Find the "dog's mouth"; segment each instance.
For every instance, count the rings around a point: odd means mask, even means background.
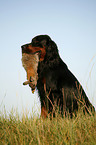
[[[22,55],[24,59],[25,56],[25,62],[26,60],[28,64],[30,61],[29,61],[31,57],[30,58],[28,57],[27,59],[26,55],[30,55],[29,56],[32,54],[33,55],[38,54],[39,58],[39,61],[38,59],[37,63],[44,60],[46,53],[45,45],[44,47],[36,47],[32,46],[31,42],[30,44],[28,44],[21,46],[22,50]],[[34,92],[37,84],[37,80],[38,78],[34,78],[34,76],[36,76],[36,71],[34,75],[34,68],[28,66],[28,68],[27,65],[27,64],[24,65],[27,67],[26,72],[27,70],[27,81],[24,82],[23,85],[29,85],[31,87],[32,91],[33,94]],[[38,74],[37,76],[38,77]]]
[[[22,50],[22,54],[25,53],[30,54],[34,54],[38,53],[39,57],[40,57],[40,61],[43,61],[46,54],[46,51],[45,46],[41,47],[35,47],[31,45],[33,44],[27,44],[22,46],[21,45]]]
[[[37,54],[39,57],[40,59],[41,54],[41,50],[36,51],[29,54],[35,55],[33,54]]]

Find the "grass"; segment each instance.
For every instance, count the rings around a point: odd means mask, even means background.
[[[0,145],[96,145],[96,112],[94,116],[84,115],[82,113],[78,113],[77,116],[78,117],[74,117],[71,119],[67,117],[65,118],[61,118],[57,113],[57,116],[51,120],[49,119],[51,118],[41,119],[43,118],[29,117],[27,114],[22,116],[22,117],[17,114],[19,113],[15,111],[15,114],[13,110],[12,110],[10,114],[7,115],[6,110],[4,114],[0,113]],[[93,66],[90,72],[90,77],[92,72]]]
[[[74,119],[66,118],[61,118],[57,113],[57,117],[51,120],[48,118],[44,119],[40,118],[34,118],[36,117],[31,118],[31,116],[29,119],[27,115],[22,116],[22,118],[19,117],[17,112],[14,116],[13,113],[10,113],[8,117],[6,114],[0,116],[0,145],[95,145],[96,143],[96,114],[93,116],[85,115],[85,117],[82,113],[78,113],[77,117],[73,118]]]

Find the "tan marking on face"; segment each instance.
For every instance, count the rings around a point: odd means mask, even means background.
[[[46,50],[44,46],[42,47],[44,48],[36,47],[32,47],[32,45],[28,45],[29,54],[30,53],[35,53],[40,51],[40,55],[41,53],[40,57],[40,61],[43,61],[46,54]]]

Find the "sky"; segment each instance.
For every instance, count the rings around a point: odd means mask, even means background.
[[[96,107],[96,47],[96,0],[53,0],[11,0],[5,1],[7,0],[1,0],[0,3],[0,83],[1,81],[0,88],[0,112],[3,113],[5,109],[8,115],[13,108],[14,112],[16,110],[21,114],[25,113],[33,115],[40,115],[40,102],[37,89],[33,95],[31,89],[27,86],[23,86],[23,82],[26,81],[26,72],[22,66],[21,57],[22,59],[21,49],[21,45],[31,42],[31,39],[36,36],[42,34],[46,34],[50,36],[53,41],[57,44],[61,58],[66,63],[68,67],[71,71],[77,78],[82,85],[88,97],[92,104]]]

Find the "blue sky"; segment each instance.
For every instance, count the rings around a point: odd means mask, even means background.
[[[16,0],[18,1],[11,0],[5,1],[7,0],[1,0],[0,3],[0,83],[1,81],[0,88],[0,110],[2,113],[4,106],[8,113],[13,106],[14,109],[18,108],[18,112],[26,111],[31,113],[33,107],[33,111],[40,113],[40,104],[37,91],[33,94],[28,86],[23,86],[22,84],[26,79],[26,73],[22,66],[21,59],[22,55],[21,54],[21,45],[25,44],[31,41],[34,36],[41,34],[48,34],[56,43],[58,47],[60,56],[63,60],[68,66],[71,71],[78,79],[80,81],[90,100],[96,109],[96,48],[96,1],[94,0],[63,0],[25,0]]]

